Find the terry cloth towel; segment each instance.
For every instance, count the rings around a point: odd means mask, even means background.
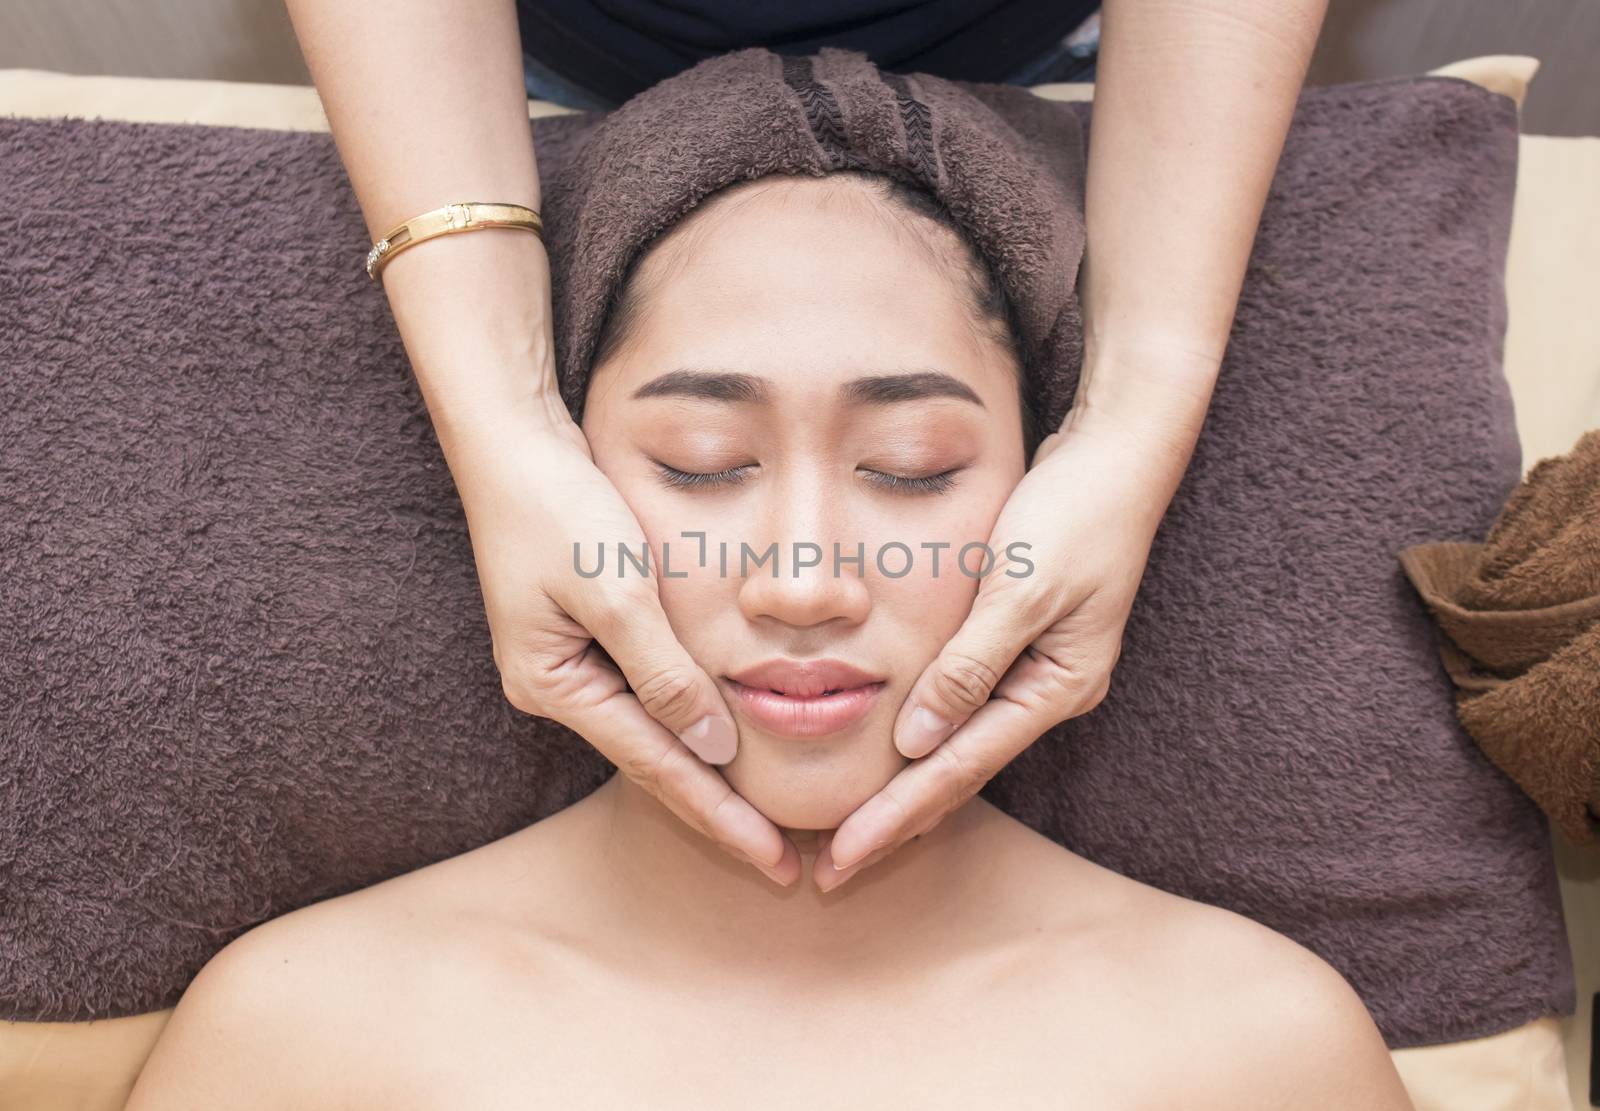
[[[757,47],[712,59],[657,85],[613,111],[566,172],[549,175],[560,196],[544,198],[551,256],[568,260],[553,291],[558,368],[564,401],[580,424],[594,346],[630,265],[650,239],[672,225],[709,194],[740,181],[776,174],[821,176],[843,168],[875,171],[917,185],[940,197],[988,258],[1018,314],[1028,401],[1051,426],[1060,424],[1071,402],[1082,339],[1075,280],[1084,248],[1083,199],[1085,141],[1077,115],[1015,86],[961,83],[882,72],[860,52],[825,47],[816,58],[779,54]]]
[[[614,771],[581,737],[509,707],[494,665],[464,516],[383,294],[361,271],[367,230],[330,135],[82,120],[0,120],[0,1018],[72,1020],[168,1007],[208,957],[255,922],[479,846],[577,801]],[[1484,535],[1520,476],[1520,452],[1498,348],[1518,128],[1513,101],[1457,79],[1421,78],[1305,90],[1258,231],[1226,358],[1193,459],[1156,537],[1108,700],[1037,741],[983,789],[984,798],[1067,848],[1141,881],[1253,917],[1318,951],[1352,982],[1394,1048],[1483,1036],[1574,1007],[1572,972],[1545,816],[1463,731],[1439,673],[1432,621],[1394,559],[1407,544]],[[600,311],[635,251],[718,183],[774,169],[816,174],[867,159],[930,185],[968,223],[1015,301],[1042,415],[1055,419],[1073,394],[1080,350],[1070,283],[1079,259],[1085,134],[1092,106],[1046,101],[1021,88],[874,73],[848,52],[789,60],[756,48],[702,62],[615,111],[531,120],[542,181],[563,389],[574,400]]]
[[[1451,541],[1411,546],[1400,553],[1402,567],[1440,625],[1439,651],[1456,691],[1456,709],[1466,730],[1491,759],[1521,786],[1576,844],[1600,845],[1600,429],[1584,434],[1570,453],[1538,461],[1515,491],[1482,543]]]

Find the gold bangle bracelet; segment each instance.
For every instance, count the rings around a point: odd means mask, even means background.
[[[532,231],[542,239],[542,219],[537,211],[519,204],[480,202],[462,202],[443,206],[403,222],[371,246],[366,259],[366,270],[370,281],[377,281],[379,273],[390,258],[409,247],[436,236],[489,227],[523,228]]]

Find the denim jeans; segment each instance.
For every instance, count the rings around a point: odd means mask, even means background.
[[[1066,81],[1093,81],[1098,42],[1098,13],[1092,15],[1078,28],[1053,44],[1043,55],[1025,64],[1004,81],[1009,84],[1028,85]],[[524,58],[524,79],[528,97],[584,111],[614,109],[616,105],[564,77],[525,53]]]

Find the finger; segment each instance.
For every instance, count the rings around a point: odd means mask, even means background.
[[[893,731],[896,748],[909,759],[919,759],[932,751],[984,705],[1020,653],[1058,614],[1051,612],[1050,597],[1032,585],[1016,586],[1017,579],[980,590],[967,619],[918,679],[902,706]]]
[[[707,764],[724,764],[732,760],[737,750],[737,729],[726,704],[710,676],[696,663],[678,639],[665,614],[653,581],[641,581],[639,586],[574,591],[575,597],[560,600],[569,613],[596,639],[619,668],[645,712],[668,729]]]
[[[624,688],[619,673],[590,662],[595,674],[587,683],[582,697],[564,699],[553,712],[562,723],[585,738],[621,771],[694,829],[733,854],[765,868],[778,883],[789,883],[799,875],[798,853],[778,828],[730,786],[725,778],[686,747],[647,712],[637,698]]]
[[[828,846],[831,865],[840,870],[850,869],[869,854],[885,848],[892,849],[929,830],[969,800],[1010,761],[1051,726],[1037,700],[1017,701],[1001,697],[990,700],[933,753],[901,770],[882,790],[846,819],[835,832]]]
[[[813,868],[813,881],[820,891],[825,893],[836,889],[860,872],[871,866],[890,854],[897,846],[886,846],[876,850],[863,859],[844,869],[835,869],[830,851],[826,848],[819,854]]]
[[[784,852],[777,865],[771,866],[751,859],[750,863],[779,886],[789,886],[799,878],[802,862],[798,850],[787,837],[783,838]]]

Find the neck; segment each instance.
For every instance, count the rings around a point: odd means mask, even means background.
[[[720,965],[749,963],[769,968],[833,967],[860,962],[874,967],[907,955],[909,937],[928,932],[930,922],[944,927],[978,908],[978,882],[993,870],[979,842],[999,813],[976,797],[926,833],[900,847],[831,892],[822,893],[810,879],[815,860],[832,831],[785,829],[801,854],[800,879],[782,889],[751,866],[735,859],[690,827],[645,790],[619,772],[585,801],[593,807],[596,895],[607,900],[607,918],[625,933],[640,934],[639,923],[648,923],[648,945],[713,956]]]

